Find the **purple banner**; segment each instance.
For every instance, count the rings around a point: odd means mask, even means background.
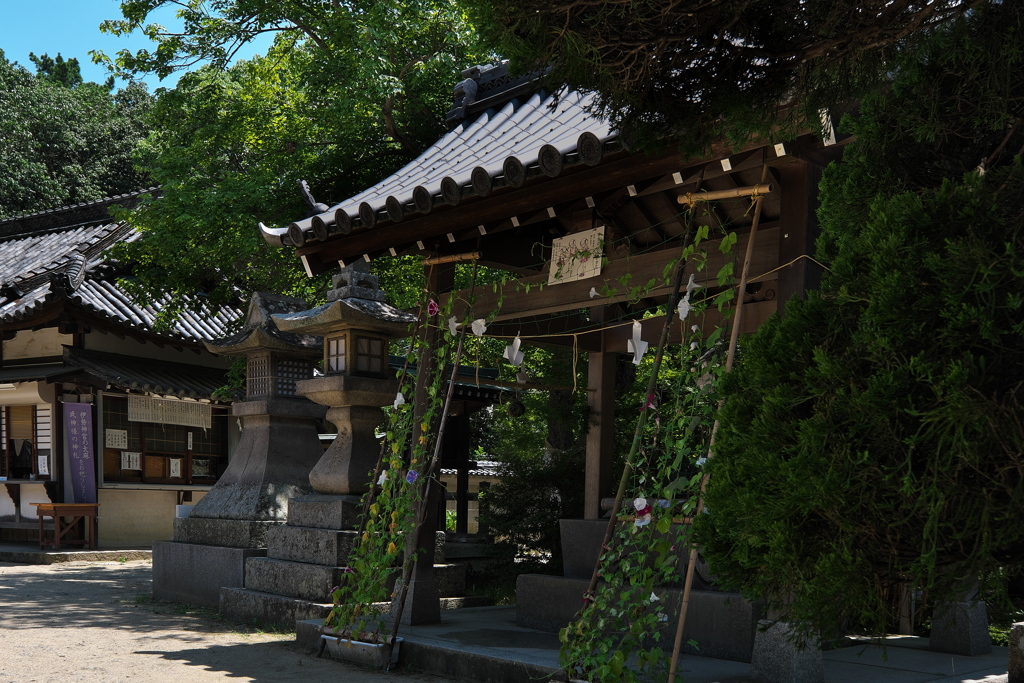
[[[64,420],[68,452],[70,460],[70,479],[75,503],[97,503],[96,478],[96,470],[94,452],[92,405],[83,403],[64,403]]]

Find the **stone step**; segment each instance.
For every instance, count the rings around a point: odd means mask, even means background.
[[[247,589],[315,602],[330,600],[330,591],[341,582],[344,572],[344,567],[332,567],[270,558],[255,557],[246,562],[244,586]],[[465,593],[465,566],[457,564],[439,564],[433,566],[439,593],[442,597],[462,597]],[[392,590],[399,575],[397,569],[387,580],[388,591]]]
[[[270,558],[254,558],[245,564],[245,576],[244,585],[246,589],[314,602],[331,602],[330,591],[340,583],[345,568],[310,564]]]
[[[341,496],[313,494],[288,499],[288,525],[292,526],[339,530],[351,530],[357,528],[362,510],[360,497],[352,495]]]
[[[330,612],[332,605],[241,588],[221,588],[219,613],[228,619],[247,624],[265,627],[277,627],[287,631],[293,631],[297,620],[305,620],[314,619],[322,622]]]
[[[345,566],[351,551],[358,539],[358,531],[340,531],[306,527],[280,526],[270,529],[268,536],[268,557],[278,559],[334,567]]]

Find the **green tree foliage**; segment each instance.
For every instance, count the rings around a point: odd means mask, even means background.
[[[1024,564],[1024,529],[1017,518],[1024,503],[1024,295],[1024,165],[1024,86],[1018,76],[1024,63],[1024,9],[1016,2],[984,7],[935,33],[919,51],[907,54],[897,67],[892,89],[864,100],[859,115],[843,122],[858,138],[826,172],[821,187],[819,258],[829,266],[821,291],[787,305],[785,317],[772,319],[744,345],[741,365],[721,384],[725,399],[706,498],[710,513],[697,520],[696,535],[721,580],[754,596],[765,596],[809,627],[830,631],[845,619],[878,633],[892,623],[896,583],[921,586],[931,599],[948,599],[966,582]]]
[[[525,70],[552,66],[551,82],[598,92],[601,109],[632,135],[642,140],[663,137],[667,131],[677,132],[679,144],[698,153],[724,134],[770,133],[780,123],[818,125],[818,109],[877,79],[877,69],[898,42],[913,33],[952,19],[985,0],[937,0],[923,3],[906,0],[729,0],[713,2],[646,0],[613,0],[605,2],[576,2],[572,0],[467,0],[479,25],[498,50]],[[790,102],[794,107],[780,114],[779,103]]]
[[[439,137],[460,70],[478,61],[472,29],[452,0],[389,1],[368,3],[224,2],[220,3],[141,1],[122,2],[123,19],[104,23],[104,29],[120,35],[140,27],[157,42],[154,50],[97,57],[121,74],[151,71],[163,76],[205,60],[211,63],[181,78],[176,89],[162,93],[153,115],[154,132],[142,147],[138,161],[160,182],[165,194],[130,218],[146,235],[124,251],[141,265],[136,272],[139,291],[180,293],[191,291],[197,279],[213,301],[224,301],[258,288],[310,296],[326,281],[307,282],[294,253],[270,248],[258,237],[257,222],[280,226],[307,214],[295,181],[306,179],[317,201],[329,204],[350,197],[408,162]],[[263,32],[276,32],[274,46],[266,56],[227,66],[238,46]],[[153,9],[175,5],[185,29],[175,34],[145,21]]]
[[[557,391],[525,393],[494,408],[486,427],[493,451],[488,453],[500,461],[500,479],[489,489],[482,519],[509,557],[528,562],[533,569],[539,561],[550,560],[545,571],[560,572],[562,559],[558,520],[562,518],[581,518],[583,513],[583,491],[579,483],[585,460],[585,440],[589,413],[585,392]],[[529,348],[524,366],[532,382],[571,387],[573,365],[569,351]],[[580,387],[584,387],[586,366],[581,363],[577,369]]]
[[[132,162],[132,148],[146,133],[144,116],[152,101],[143,84],[134,83],[113,93],[108,85],[82,82],[77,60],[30,55],[38,71],[35,75],[19,65],[8,61],[0,50],[0,141],[0,216],[7,216],[134,191],[151,183],[146,175],[135,168]]]

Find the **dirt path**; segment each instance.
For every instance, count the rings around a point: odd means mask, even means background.
[[[365,683],[443,683],[444,679],[426,675],[383,673],[324,658],[319,660],[294,644],[294,634],[265,633],[219,620],[213,611],[190,611],[177,604],[154,602],[151,598],[151,563],[133,561],[124,563],[73,563],[49,565],[0,564],[0,683],[104,683],[116,681],[206,683],[212,681],[271,683],[290,681]]]

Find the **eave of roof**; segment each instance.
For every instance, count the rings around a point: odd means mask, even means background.
[[[64,358],[66,367],[65,372],[79,370],[105,383],[125,390],[146,392],[161,395],[197,399],[211,399],[215,391],[226,384],[226,371],[214,368],[146,359],[65,347]]]
[[[437,206],[458,204],[464,196],[475,194],[485,196],[498,187],[522,187],[529,178],[543,175],[554,177],[567,168],[582,163],[593,166],[600,162],[615,137],[608,123],[588,112],[594,97],[571,91],[560,96],[535,93],[524,102],[514,99],[498,109],[489,109],[470,122],[463,123],[445,135],[416,159],[384,180],[322,213],[296,222],[285,228],[259,226],[266,241],[275,246],[301,246],[308,240],[346,234],[356,227],[370,229],[380,222],[399,222],[409,214],[428,214]]]

